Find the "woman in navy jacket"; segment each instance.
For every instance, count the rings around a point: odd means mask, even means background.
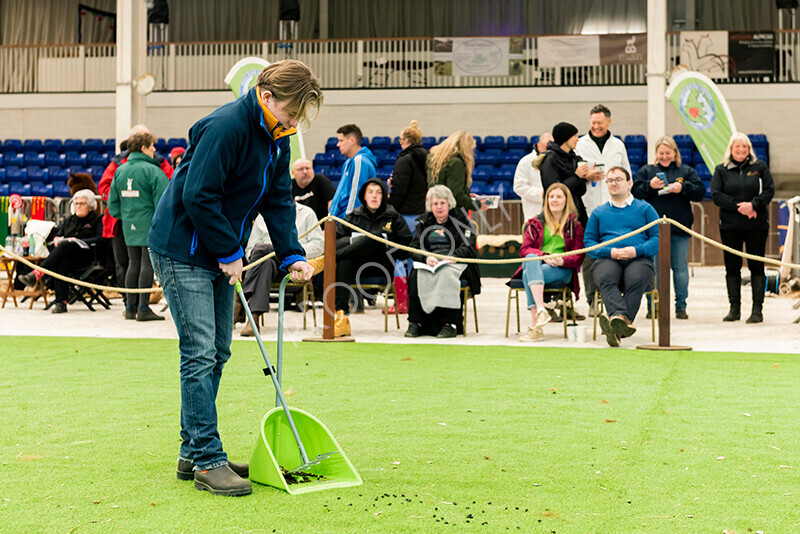
[[[690,228],[693,223],[692,201],[701,201],[705,195],[705,188],[694,169],[682,163],[680,153],[673,137],[665,136],[658,139],[655,144],[656,157],[654,163],[641,167],[636,174],[632,190],[633,196],[646,201],[654,207],[659,216],[666,216]],[[670,263],[675,291],[675,315],[677,319],[689,319],[686,312],[689,280],[688,255],[690,235],[673,225],[671,229],[670,250]],[[659,262],[655,259],[656,280]]]
[[[195,481],[195,488],[223,495],[245,495],[251,493],[247,464],[229,463],[217,430],[216,396],[224,363],[229,359],[233,325],[234,283],[241,278],[244,251],[255,217],[260,212],[266,222],[281,268],[289,271],[294,281],[309,280],[314,270],[303,259],[304,250],[298,242],[289,171],[290,155],[289,139],[299,121],[308,121],[324,100],[318,82],[309,69],[299,61],[285,60],[266,67],[258,77],[257,85],[235,101],[224,105],[190,127],[189,146],[156,210],[148,240],[152,264],[162,286],[179,335],[181,390],[181,443],[177,478]]]

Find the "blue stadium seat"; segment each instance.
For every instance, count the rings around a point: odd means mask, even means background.
[[[698,175],[701,180],[710,180],[712,175],[706,164],[701,162],[693,166]]]
[[[516,150],[529,151],[529,141],[527,137],[523,136],[516,135],[514,136],[509,136],[507,140],[507,150]]]
[[[90,138],[85,140],[83,145],[83,149],[85,153],[95,152],[100,153],[98,152],[103,152],[103,143],[102,139],[96,138]]]
[[[335,152],[337,153],[333,153],[334,159],[334,164],[339,166],[343,165],[346,160],[348,159],[345,155],[340,152]]]
[[[87,159],[86,161],[89,166],[102,166],[104,167],[108,165],[108,158],[107,154],[103,153],[95,152],[87,152]]]
[[[380,165],[380,161],[386,154],[390,153],[388,148],[379,148],[373,149],[371,146],[370,149],[375,157],[375,158],[379,163]]]
[[[63,142],[59,139],[54,139],[45,139],[43,145],[43,151],[50,151],[61,152],[63,149]]]
[[[701,152],[697,151],[693,153],[692,158],[690,165],[695,167],[700,164],[705,164],[704,160],[702,156]]]
[[[338,147],[337,146],[338,142],[338,138],[336,137],[329,137],[326,142],[325,147],[326,152],[331,152],[338,151]]]
[[[370,145],[370,149],[374,151],[376,149],[385,149],[387,150],[391,148],[392,141],[390,137],[386,136],[374,136]]]
[[[379,165],[387,165],[393,167],[396,161],[397,157],[393,152],[387,152],[378,158]]]
[[[67,151],[65,149],[65,164],[69,167],[77,166],[84,167],[86,166],[86,155],[73,150]]]
[[[166,139],[162,138],[157,138],[155,143],[154,145],[156,149],[159,153],[163,153],[168,152],[167,147],[167,143]]]
[[[116,142],[114,138],[109,138],[104,140],[102,152],[108,153],[113,155],[117,153],[117,149]]]
[[[627,152],[629,161],[632,163],[636,163],[640,165],[645,164],[646,154],[646,148],[633,147],[635,148],[628,148]]]
[[[694,143],[690,135],[686,134],[679,134],[672,137],[679,148],[683,148],[694,149]]]
[[[48,174],[48,178],[51,183],[56,183],[61,181],[65,182],[69,180],[69,174],[66,168],[58,166],[51,166],[47,168]]]
[[[475,194],[480,195],[484,194],[484,190],[487,184],[487,182],[480,180],[473,180],[470,188],[470,192]]]
[[[429,136],[424,136],[423,138],[422,136],[421,144],[426,150],[430,150],[431,147],[436,145],[437,141],[435,137]]]
[[[485,152],[477,152],[475,155],[475,161],[476,165],[485,165],[494,166],[497,162],[497,156],[495,153]]]
[[[4,152],[3,154],[4,162],[4,166],[8,167],[13,166],[22,167],[24,164],[24,158],[22,154],[18,153]]]
[[[494,149],[505,149],[505,139],[501,136],[486,136],[483,140],[483,150]]]
[[[11,151],[12,150],[18,153],[22,151],[22,141],[19,139],[7,139],[3,141],[2,147],[4,152],[7,150]]]
[[[33,182],[29,184],[31,189],[31,196],[42,196],[52,198],[54,193],[53,190],[53,186],[50,184],[46,184],[42,182]]]
[[[23,154],[23,162],[25,166],[37,166],[41,167],[45,165],[44,155],[34,151],[25,151]]]
[[[361,145],[363,148],[364,146],[368,147],[370,142],[370,141],[369,137],[363,135]]]
[[[491,178],[493,182],[500,181],[513,182],[514,172],[504,168],[498,168],[493,170],[491,174]]]
[[[483,147],[483,142],[481,137],[479,136],[473,136],[476,146],[476,150],[481,150]]]
[[[313,164],[314,166],[321,165],[331,165],[335,164],[335,153],[319,153],[314,157]]]
[[[631,166],[631,174],[635,176],[641,166],[640,164],[631,162],[630,164]]]
[[[473,180],[477,179],[485,181],[488,181],[492,174],[494,170],[493,165],[477,164],[473,170],[472,175]]]
[[[5,184],[0,182],[0,197],[4,196],[8,196],[10,193],[8,184]]]
[[[392,140],[392,143],[390,148],[393,150],[401,150],[401,146],[399,140],[399,136],[395,136]]]
[[[89,170],[82,165],[71,165],[73,166],[68,166],[66,170],[67,170],[70,175],[73,174],[80,172],[85,173],[90,173]]]
[[[103,174],[105,170],[105,166],[94,165],[89,167],[89,171],[95,183],[99,183],[102,178]]]
[[[70,189],[66,181],[62,182],[58,182],[53,184],[53,193],[54,197],[70,197]]]
[[[767,148],[759,146],[754,146],[753,150],[757,158],[764,161],[767,164],[769,164],[769,158]]]
[[[27,182],[27,172],[23,167],[19,166],[5,166],[6,173],[6,177],[7,183],[15,182],[19,182],[23,183]]]
[[[514,164],[507,163],[499,165],[499,169],[502,171],[507,171],[513,176],[515,173],[518,162],[512,163]]]
[[[25,183],[19,182],[13,182],[9,181],[9,194],[18,194],[22,196],[31,196],[31,190],[30,185]]]
[[[534,147],[538,144],[539,140],[539,136],[537,135],[535,135],[530,138],[530,140],[531,146]]]
[[[341,178],[341,166],[332,166],[329,171],[328,178],[333,182],[339,183],[338,182]]]
[[[6,169],[4,167],[0,167],[0,183],[5,184],[7,181]]]
[[[28,139],[23,142],[22,147],[23,152],[27,151],[42,152],[43,148],[43,144],[41,140],[32,139]]]
[[[765,134],[747,134],[750,140],[754,147],[759,146],[765,147],[769,145],[768,144],[767,138]]]
[[[65,156],[53,150],[47,150],[44,154],[44,164],[46,167],[55,166],[64,167],[66,164]]]
[[[187,147],[187,143],[186,139],[182,138],[169,138],[167,142],[167,149],[165,152],[169,153],[174,148],[178,147],[186,149]]]
[[[647,144],[646,139],[644,135],[626,135],[624,139],[624,143],[629,152],[631,148],[644,148],[646,151]]]
[[[380,167],[377,171],[377,177],[385,181],[389,179],[391,177],[392,173],[392,169],[390,168],[384,167]]]
[[[83,149],[83,142],[79,139],[72,138],[64,140],[63,145],[63,152],[71,151],[76,152],[81,152]]]
[[[525,150],[516,148],[518,149],[510,149],[506,152],[502,153],[498,159],[498,164],[512,164],[516,165],[526,154]]]
[[[438,143],[436,144],[440,144],[447,139],[448,136],[440,136],[438,139]]]
[[[318,165],[314,164],[314,170],[315,174],[321,174],[326,176],[329,174],[330,166],[325,164]]]
[[[688,165],[692,165],[693,155],[693,151],[691,148],[681,147],[679,145],[679,151],[681,159],[683,164]]]
[[[24,169],[27,175],[27,183],[40,182],[49,182],[48,173],[46,170],[41,167],[37,166],[29,166]]]
[[[2,153],[0,153],[0,168],[4,166],[4,158]]]

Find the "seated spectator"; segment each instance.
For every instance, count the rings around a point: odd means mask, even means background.
[[[110,215],[120,220],[121,226],[129,260],[126,272],[125,287],[132,289],[153,287],[154,275],[147,246],[147,241],[152,220],[156,207],[168,184],[168,178],[153,159],[155,139],[150,133],[141,132],[133,135],[128,139],[129,156],[126,162],[118,168],[113,179],[108,197],[108,210]],[[166,319],[153,312],[149,305],[150,293],[129,294],[125,300],[126,308],[124,314],[125,320],[149,321]]]
[[[557,183],[550,186],[547,192],[543,212],[528,221],[525,228],[520,253],[521,258],[534,257],[566,252],[583,248],[583,228],[577,220],[577,212],[568,189],[564,184]],[[524,262],[512,278],[522,278],[527,298],[527,304],[531,314],[531,327],[520,337],[520,341],[539,341],[544,339],[543,326],[550,321],[551,317],[544,305],[544,289],[559,289],[569,284],[576,300],[579,295],[580,286],[577,274],[583,260],[584,254],[579,254],[546,260]]]
[[[675,142],[669,135],[658,139],[655,144],[656,156],[655,163],[642,166],[636,174],[632,191],[634,197],[647,201],[654,207],[659,216],[667,216],[690,228],[693,223],[692,201],[701,201],[705,194],[705,188],[694,169],[681,163],[681,155]],[[675,318],[680,319],[689,319],[686,312],[689,281],[688,256],[690,240],[690,235],[677,227],[672,226],[670,237],[670,259],[675,297]],[[658,262],[657,257],[654,264],[658,277]],[[648,307],[648,318],[651,311]]]
[[[356,208],[360,206],[359,198],[361,189],[366,181],[377,176],[377,161],[374,155],[368,147],[361,147],[363,137],[360,128],[354,124],[347,124],[337,130],[338,141],[337,145],[341,154],[348,158],[343,164],[341,178],[330,206],[330,214],[342,218],[349,214]]]
[[[73,198],[74,214],[70,215],[55,231],[54,246],[45,260],[41,263],[41,267],[65,276],[72,275],[76,271],[91,264],[95,256],[89,245],[102,243],[102,222],[100,217],[95,211],[97,205],[94,193],[89,190],[85,189],[76,192]],[[51,279],[56,298],[52,313],[67,313],[69,283],[58,279]],[[42,271],[36,269],[29,273],[18,278],[27,286],[32,286],[45,275]]]
[[[242,288],[257,326],[261,316],[269,311],[269,298],[272,284],[280,281],[288,274],[280,269],[280,263],[275,256],[243,272]],[[245,252],[249,262],[252,263],[275,251],[264,218],[259,214],[254,221],[253,228]],[[311,259],[320,257],[324,250],[324,236],[320,227],[316,227],[307,235],[298,239],[310,264],[315,265]],[[317,224],[318,220],[310,207],[296,202],[296,225],[298,236],[302,236]],[[234,305],[234,321],[246,323],[241,333],[242,336],[255,336],[254,332],[246,317],[242,303],[237,296]],[[315,273],[321,271],[315,266]]]
[[[599,289],[608,317],[602,315],[598,320],[610,346],[617,347],[621,338],[629,337],[636,331],[632,324],[640,307],[642,295],[654,286],[654,271],[653,258],[658,250],[658,228],[655,224],[647,230],[610,245],[588,252],[595,260],[593,264],[593,278]],[[585,246],[590,247],[628,233],[658,219],[658,215],[653,207],[645,201],[634,198],[630,192],[633,184],[628,171],[621,167],[613,167],[606,173],[606,181],[611,201],[595,208],[588,221],[585,236]]]
[[[527,221],[538,215],[542,210],[544,190],[542,186],[540,171],[533,167],[533,162],[547,150],[547,143],[553,140],[552,135],[548,132],[542,134],[531,152],[521,158],[516,167],[513,184],[513,190],[522,200],[523,215]]]
[[[414,338],[423,335],[434,335],[439,338],[453,338],[461,330],[463,321],[461,305],[461,280],[465,281],[475,296],[481,291],[480,275],[477,264],[457,263],[412,252],[411,257],[415,262],[409,278],[409,327],[404,336]],[[458,205],[451,191],[443,185],[437,185],[429,189],[426,198],[426,213],[419,217],[411,247],[435,253],[464,258],[476,258],[477,230]]]
[[[350,286],[358,286],[360,280],[367,278],[379,278],[391,286],[395,260],[408,258],[408,253],[391,248],[343,225],[339,224],[337,228],[336,256],[335,329],[335,336],[345,336],[350,334],[350,325],[347,315],[352,293]],[[404,219],[387,201],[388,196],[385,183],[376,177],[366,181],[359,191],[359,200],[361,205],[348,215],[345,220],[363,230],[402,245],[408,245],[411,241],[411,233]]]
[[[296,202],[310,207],[314,212],[318,221],[328,215],[330,206],[336,189],[330,180],[323,174],[316,174],[313,168],[312,162],[301,157],[292,164],[291,173],[293,177],[292,186],[292,194]]]

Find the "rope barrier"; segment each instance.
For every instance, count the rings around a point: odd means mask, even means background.
[[[598,244],[580,249],[530,258],[487,259],[475,258],[464,258],[435,253],[402,245],[366,231],[336,216],[328,215],[298,237],[303,238],[329,220],[339,223],[371,239],[398,250],[430,256],[458,263],[493,264],[510,264],[531,261],[540,261],[586,253],[626,239],[645,231],[658,224],[670,224],[711,245],[749,260],[758,261],[778,266],[784,266],[794,269],[800,269],[800,264],[790,263],[746,253],[732,248],[707,237],[666,216],[662,217],[628,233]],[[150,293],[162,290],[158,288],[124,288],[94,284],[68,277],[39,266],[12,252],[0,244],[0,253],[56,279],[101,291],[108,291],[133,294]],[[274,251],[242,268],[244,272],[275,256]]]

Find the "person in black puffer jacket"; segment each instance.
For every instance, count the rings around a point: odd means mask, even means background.
[[[656,162],[640,168],[635,177],[632,192],[633,196],[646,201],[654,207],[659,216],[667,216],[690,228],[693,223],[692,201],[701,201],[705,194],[705,188],[694,169],[682,164],[679,150],[674,140],[667,135],[658,139],[655,144]],[[689,281],[688,256],[690,237],[687,233],[676,227],[672,227],[670,242],[670,263],[675,291],[675,315],[677,319],[689,319],[686,311]],[[657,280],[658,277],[658,260],[654,260]]]
[[[389,199],[389,204],[405,217],[407,223],[410,227],[419,215],[423,214],[425,210],[425,197],[427,190],[426,160],[428,155],[427,150],[421,146],[421,134],[416,121],[412,120],[409,126],[401,132],[399,139],[402,150],[397,157],[394,167],[390,184],[391,188]]]
[[[591,168],[573,151],[578,141],[578,130],[574,125],[564,122],[560,122],[553,127],[552,133],[554,141],[548,143],[546,152],[533,161],[533,167],[538,169],[541,174],[542,186],[545,191],[554,183],[564,183],[570,191],[576,208],[578,212],[578,220],[584,228],[588,219],[587,211],[582,198],[587,189],[587,181],[592,181],[600,171]]]
[[[346,318],[352,293],[347,286],[357,285],[362,278],[379,278],[388,284],[392,282],[395,260],[402,260],[408,257],[408,252],[393,249],[360,233],[342,224],[337,224],[336,259],[336,288],[335,301],[337,332],[341,335],[349,335],[349,323]],[[407,245],[411,242],[411,232],[403,217],[391,206],[387,203],[387,187],[381,179],[371,178],[365,182],[359,191],[360,206],[347,215],[346,221],[365,231],[382,237],[398,244]]]
[[[713,201],[719,208],[719,226],[722,243],[735,249],[764,257],[769,228],[768,207],[774,195],[774,183],[766,163],[756,158],[752,145],[746,134],[736,132],[730,139],[722,164],[716,166],[710,185]],[[724,317],[723,321],[735,321],[740,319],[742,257],[724,251],[724,260],[726,271],[726,282],[730,307],[729,313]],[[747,260],[751,276],[753,307],[747,323],[759,323],[763,321],[763,301],[765,293],[766,281],[763,262]]]

